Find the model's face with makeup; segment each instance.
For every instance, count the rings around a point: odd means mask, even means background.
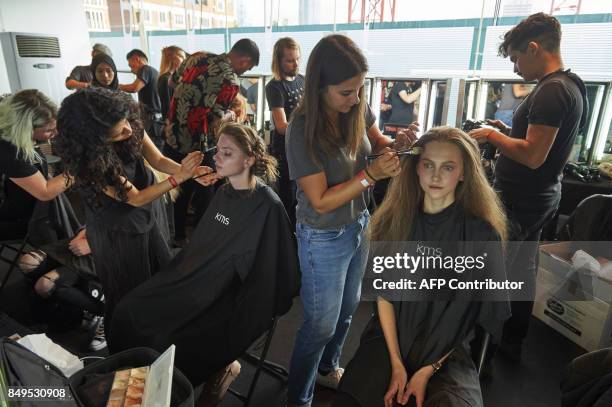
[[[461,151],[455,144],[444,142],[433,141],[426,144],[420,157],[417,167],[417,172],[419,179],[420,185],[424,192],[426,199],[430,199],[443,202],[449,205],[453,203],[455,199],[455,190],[459,182],[463,180],[463,159]]]
[[[217,173],[223,177],[231,177],[243,174],[244,171],[249,171],[251,165],[252,157],[247,156],[232,139],[231,137],[221,133],[217,145],[217,152],[214,156],[214,159]]]

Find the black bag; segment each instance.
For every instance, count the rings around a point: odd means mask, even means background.
[[[140,367],[150,365],[159,357],[160,353],[152,349],[143,347],[130,349],[114,354],[102,360],[93,363],[72,375],[69,380],[72,387],[77,390],[77,395],[79,402],[86,406],[95,405],[85,400],[86,395],[82,391],[87,385],[93,381],[98,381],[106,375],[115,371],[130,368]],[[172,385],[171,407],[194,407],[194,391],[192,386],[188,379],[175,367],[173,372]],[[107,397],[106,395],[103,406],[105,405]]]
[[[18,404],[21,407],[33,407],[40,406],[44,400],[45,405],[52,406],[59,405],[67,407],[81,407],[68,380],[58,368],[40,357],[16,342],[5,337],[0,339],[0,372],[4,377],[6,386],[11,387],[38,388],[65,390],[67,396],[63,399],[50,397],[45,396],[38,401],[23,401]]]

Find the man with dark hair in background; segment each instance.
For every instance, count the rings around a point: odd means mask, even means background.
[[[470,135],[481,143],[486,142],[492,143],[501,152],[495,170],[494,186],[503,202],[509,219],[510,239],[506,262],[508,277],[512,280],[526,282],[527,290],[521,293],[522,301],[512,301],[512,317],[506,322],[500,349],[509,359],[520,361],[523,340],[527,334],[535,293],[538,245],[543,225],[553,217],[559,205],[563,170],[578,132],[586,122],[588,108],[585,85],[580,78],[569,70],[565,70],[560,52],[561,24],[553,17],[540,12],[528,17],[504,35],[504,39],[499,48],[500,56],[509,57],[514,66],[514,71],[527,82],[537,81],[537,85],[517,108],[512,118],[512,127],[508,127],[501,120],[488,120],[496,129],[482,128],[471,131]]]
[[[161,151],[164,143],[162,134],[163,126],[161,110],[161,103],[158,92],[157,85],[159,74],[157,70],[148,64],[148,59],[145,53],[138,49],[133,49],[126,56],[131,72],[136,75],[135,81],[130,84],[122,84],[118,87],[124,91],[130,93],[138,93],[139,102],[144,106],[143,116],[145,129],[149,136]]]
[[[272,65],[271,69],[275,78],[266,85],[266,99],[271,112],[271,135],[272,153],[277,158],[279,166],[278,193],[292,222],[295,225],[295,210],[296,200],[295,193],[296,189],[295,182],[290,180],[285,150],[285,134],[291,114],[300,101],[304,91],[304,77],[299,74],[300,50],[299,44],[292,38],[286,37],[278,40],[274,47]]]
[[[71,90],[76,89],[80,89],[89,87],[93,79],[93,75],[90,66],[77,66],[71,71],[70,75],[66,78],[65,83],[66,88]],[[112,57],[112,52],[105,44],[97,43],[92,47],[91,56],[93,60],[97,55],[102,53]]]
[[[190,152],[200,149],[206,151],[216,144],[214,130],[223,121],[235,120],[235,115],[230,107],[239,90],[239,76],[259,64],[259,50],[257,44],[248,38],[237,41],[228,53],[216,54],[200,52],[191,55],[171,76],[170,85],[175,87],[174,95],[170,105],[165,131],[166,142],[165,155],[179,162]],[[182,192],[175,203],[175,242],[182,247],[186,242],[185,230],[187,210],[192,196],[194,197],[195,223],[202,216],[213,194],[213,189],[209,187],[200,187],[193,181],[188,181],[181,186]],[[204,164],[212,166],[212,154],[206,154]]]

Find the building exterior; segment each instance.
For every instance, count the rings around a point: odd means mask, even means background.
[[[120,31],[125,27],[127,31],[138,31],[141,18],[146,31],[161,30],[182,30],[222,28],[228,27],[236,26],[236,19],[234,7],[234,0],[83,0],[86,12],[90,31]]]
[[[107,0],[83,0],[88,29],[90,31],[111,31],[110,27],[108,7]]]

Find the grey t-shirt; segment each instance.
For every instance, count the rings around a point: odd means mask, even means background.
[[[317,173],[324,172],[327,179],[328,188],[345,182],[352,178],[360,171],[366,167],[365,156],[371,153],[371,147],[368,137],[364,133],[355,161],[349,157],[346,148],[342,148],[338,155],[330,156],[315,147],[315,155],[320,163],[318,165],[307,151],[305,136],[305,117],[301,115],[294,118],[290,123],[286,133],[286,149],[290,178],[294,180]],[[368,190],[364,190],[362,194],[333,211],[320,215],[313,207],[298,182],[297,187],[297,202],[296,214],[297,222],[303,223],[317,229],[332,229],[341,227],[350,223],[361,213],[366,209],[369,198]],[[376,119],[370,107],[366,105],[365,119],[367,130],[373,125]]]

